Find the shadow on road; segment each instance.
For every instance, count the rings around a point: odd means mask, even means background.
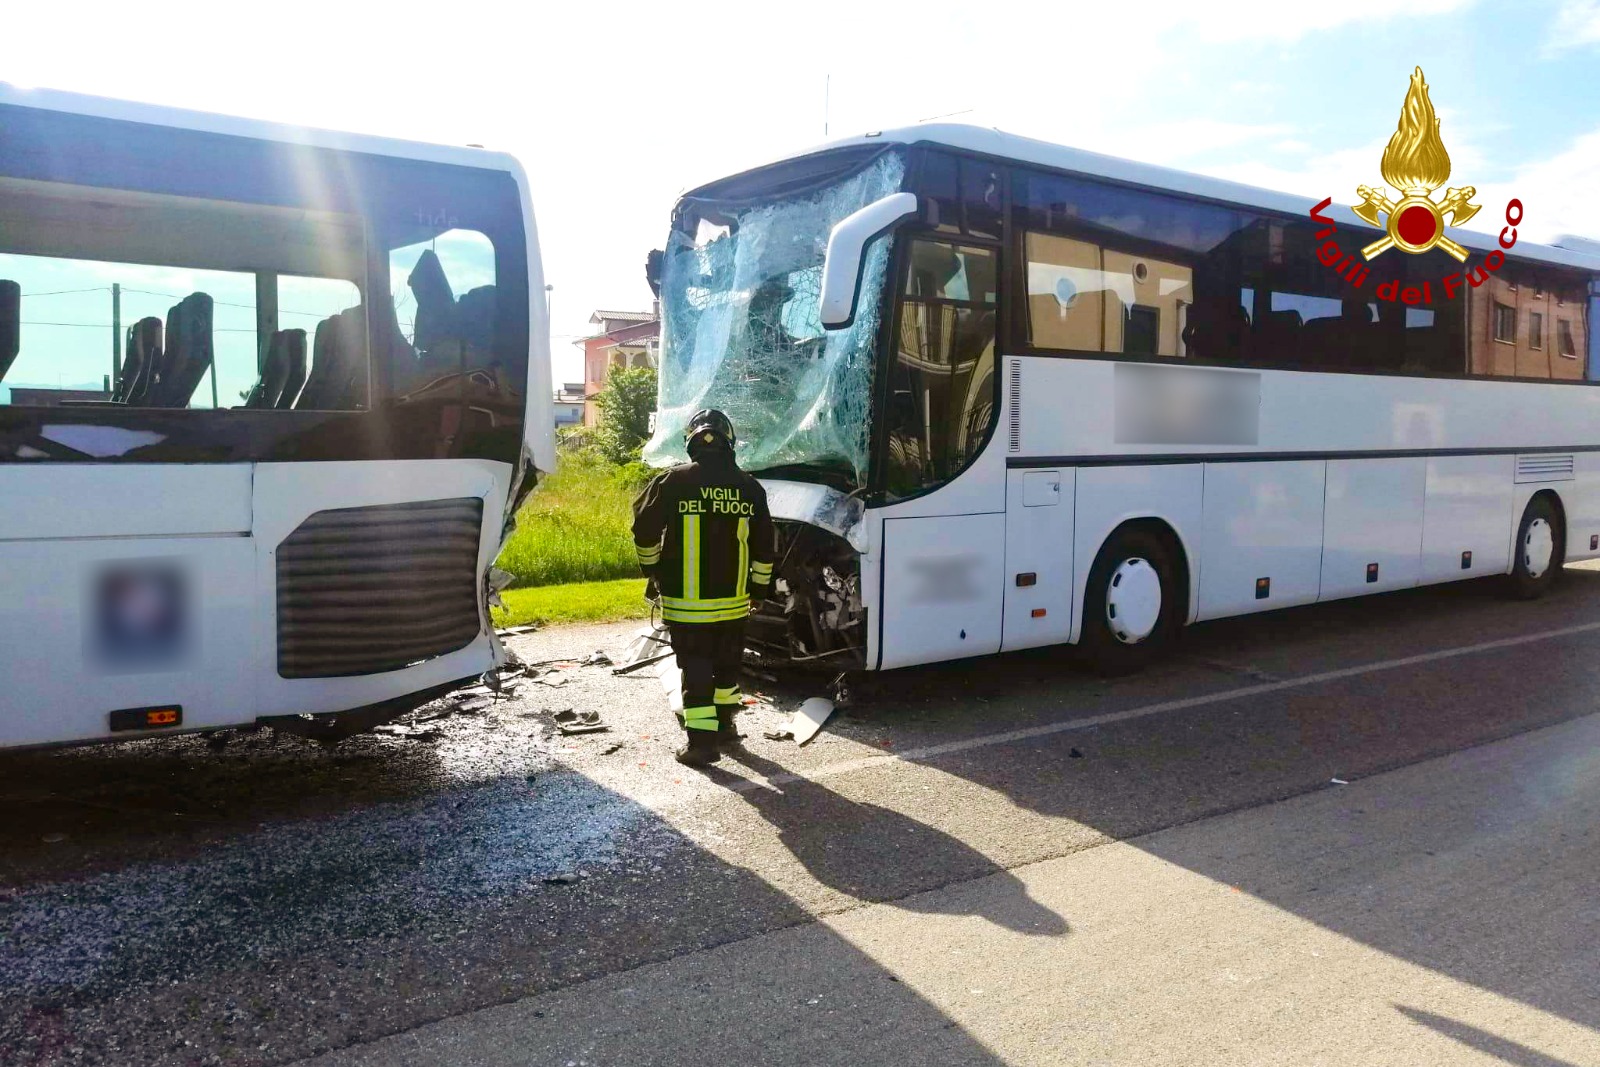
[[[1513,1067],[1581,1067],[1581,1065],[1551,1056],[1461,1021],[1403,1005],[1395,1005],[1396,1010],[1417,1023]]]
[[[1066,920],[1029,897],[1019,879],[960,839],[885,806],[848,799],[812,780],[787,775],[785,767],[747,751],[731,758],[770,779],[782,776],[782,786],[767,785],[744,792],[742,797],[777,831],[781,844],[822,884],[864,902],[894,900],[902,908],[939,914],[947,898],[907,895],[949,884],[955,871],[963,879],[996,875],[1008,888],[1002,907],[981,917],[1013,931],[1036,936],[1059,936],[1070,932]]]

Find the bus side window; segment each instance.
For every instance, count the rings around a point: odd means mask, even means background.
[[[994,364],[997,296],[997,258],[995,250],[917,238],[911,244],[889,377],[888,405],[884,413],[889,448],[886,491],[895,500],[946,482],[965,468],[987,439],[994,417]]]
[[[463,375],[476,384],[478,391],[514,391],[515,383],[500,381],[497,343],[499,301],[494,246],[483,233],[464,229],[449,229],[391,250],[388,255],[393,331],[390,347],[396,394],[415,398],[426,392],[454,388]]]

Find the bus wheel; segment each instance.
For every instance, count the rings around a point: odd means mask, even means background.
[[[1123,675],[1139,670],[1163,652],[1175,635],[1180,597],[1170,549],[1166,541],[1148,529],[1133,527],[1114,534],[1101,549],[1089,574],[1080,644],[1092,668],[1105,675]]]
[[[1540,493],[1531,499],[1521,520],[1514,549],[1513,567],[1509,582],[1512,595],[1521,599],[1535,599],[1547,593],[1557,580],[1562,570],[1565,550],[1564,527],[1556,508],[1547,494]]]

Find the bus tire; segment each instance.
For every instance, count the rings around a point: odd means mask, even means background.
[[[1101,547],[1088,577],[1080,646],[1090,667],[1102,675],[1117,676],[1136,672],[1160,656],[1170,646],[1181,623],[1180,608],[1183,599],[1169,541],[1147,527],[1133,526],[1120,529]]]
[[[1530,500],[1520,522],[1513,553],[1513,564],[1508,584],[1511,595],[1518,599],[1536,599],[1547,594],[1559,578],[1563,567],[1565,548],[1565,526],[1558,509],[1547,493],[1538,493]]]

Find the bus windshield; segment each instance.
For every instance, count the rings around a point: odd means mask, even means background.
[[[816,159],[686,196],[677,209],[662,268],[662,361],[656,432],[644,451],[646,461],[656,465],[683,460],[682,435],[689,417],[700,408],[717,407],[729,415],[738,433],[741,465],[748,469],[813,468],[862,486],[867,472],[875,342],[883,311],[884,281],[889,263],[890,237],[880,237],[869,246],[861,275],[856,317],[849,328],[824,331],[817,303],[826,244],[832,227],[854,211],[900,188],[906,168],[901,153],[875,149],[865,161],[855,152],[821,170]]]

